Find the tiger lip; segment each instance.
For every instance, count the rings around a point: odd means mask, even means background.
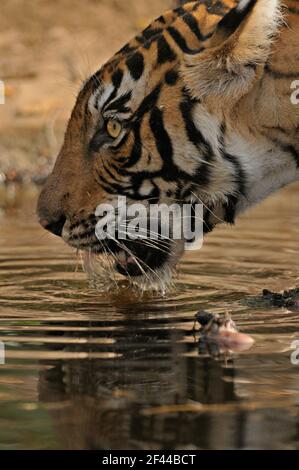
[[[170,252],[170,247],[168,248],[162,245],[163,249],[162,252],[158,244],[154,247],[150,247],[137,241],[137,243],[128,240],[123,243],[123,247],[120,247],[117,241],[111,240],[106,240],[100,243],[95,236],[95,242],[92,247],[86,244],[86,240],[76,239],[70,234],[65,231],[63,235],[65,243],[78,250],[88,251],[98,255],[105,253],[111,258],[115,260],[114,269],[125,277],[137,277],[160,268],[168,261],[171,255]]]
[[[117,260],[115,264],[115,269],[121,274],[126,277],[137,277],[153,271],[161,267],[165,263],[166,263],[171,253],[164,253],[162,257],[158,248],[150,248],[141,244],[134,246],[132,243],[129,247],[125,246],[120,250],[115,253],[115,257]]]

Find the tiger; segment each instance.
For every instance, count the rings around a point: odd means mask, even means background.
[[[122,239],[118,236],[102,241],[95,233],[100,217],[96,213],[99,203],[115,204],[118,197],[125,196],[128,204],[143,203],[148,211],[152,204],[193,204],[199,201],[203,206],[202,223],[204,236],[221,223],[233,224],[239,215],[282,187],[299,179],[299,110],[296,89],[299,72],[299,0],[288,0],[282,5],[279,0],[200,0],[181,4],[176,8],[164,13],[120,50],[82,85],[69,121],[60,153],[39,197],[37,212],[41,226],[64,240],[67,244],[88,256],[110,258],[109,269],[134,285],[150,290],[153,286],[170,283],[177,266],[185,251],[185,240],[159,237],[152,241],[145,237],[137,240]]]

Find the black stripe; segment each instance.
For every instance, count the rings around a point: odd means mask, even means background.
[[[125,175],[129,174],[125,171],[125,169],[130,168],[137,163],[140,159],[142,155],[142,150],[141,139],[140,134],[141,120],[134,125],[133,134],[134,132],[134,142],[129,158],[127,162],[123,164],[122,168],[120,169],[120,173],[124,175]]]
[[[71,235],[70,239],[73,241],[86,239],[87,238],[94,238],[95,240],[95,229],[94,227],[91,229],[87,230],[84,232],[77,234]],[[88,242],[80,244],[82,245],[80,246],[85,246],[90,244],[90,239]],[[81,225],[83,225],[82,223]]]
[[[113,101],[109,103],[109,104],[105,109],[105,111],[112,110],[117,110],[122,107],[131,99],[132,95],[132,91],[128,91],[128,92],[122,95]]]
[[[130,107],[126,106],[120,106],[116,111],[120,114],[125,114],[132,113],[132,109]],[[125,119],[129,119],[128,117]]]
[[[143,73],[144,69],[144,59],[143,55],[139,52],[135,52],[133,55],[126,60],[126,64],[130,73],[132,77],[135,81],[139,80]]]
[[[112,183],[108,181],[107,180],[102,173],[97,172],[97,179],[101,187],[108,193],[110,193],[115,194],[124,192],[124,189],[128,188],[128,186],[124,187],[121,185]]]
[[[203,41],[208,38],[207,37],[202,35],[202,34],[199,28],[198,22],[195,18],[191,13],[186,13],[182,18],[183,20],[198,39],[199,41]],[[210,37],[211,35],[207,36]]]
[[[167,29],[167,30],[173,39],[182,51],[185,53],[193,54],[199,50],[191,50],[187,44],[185,39],[177,29],[171,26],[170,25]]]
[[[222,157],[228,161],[233,165],[234,169],[234,182],[236,185],[236,194],[230,194],[226,195],[228,201],[223,205],[224,213],[224,221],[228,223],[233,224],[235,220],[237,204],[238,204],[238,195],[246,196],[247,184],[247,180],[245,172],[242,167],[239,161],[237,156],[225,152],[225,144],[224,146],[226,127],[224,123],[221,126],[219,139],[219,147]]]
[[[166,21],[163,15],[162,15],[156,20],[159,21],[161,23],[166,24]]]
[[[169,70],[165,75],[165,81],[168,85],[172,86],[176,85],[177,82],[179,78],[178,72],[175,70]]]
[[[158,100],[160,95],[161,89],[161,84],[159,83],[143,100],[136,112],[134,117],[134,121],[139,120],[148,112],[154,107]]]
[[[123,183],[123,181],[122,179],[118,179],[111,171],[111,170],[108,165],[110,165],[110,162],[104,161],[103,160],[103,165],[102,167],[110,178],[112,179],[114,183]],[[117,168],[117,172],[120,173],[118,170]]]
[[[144,115],[152,109],[155,105],[159,98],[160,93],[161,89],[161,84],[158,84],[143,100],[136,112],[134,118],[132,122],[132,130],[134,134],[134,144],[129,158],[127,162],[123,165],[122,170],[122,174],[128,174],[124,169],[130,168],[138,162],[141,157],[142,153],[142,146],[140,134],[140,130],[142,122]]]
[[[299,71],[295,72],[284,72],[272,69],[273,68],[270,68],[269,64],[266,64],[265,68],[265,72],[266,72],[271,76],[278,79],[292,78],[297,79],[295,78],[299,79]]]
[[[221,20],[218,24],[217,30],[223,30],[226,36],[230,35],[239,27],[246,16],[250,14],[257,1],[258,0],[251,0],[246,6],[243,10],[238,10],[237,7],[229,11]]]
[[[144,45],[146,41],[146,39],[141,35],[137,36],[136,35],[135,39],[139,44]]]
[[[112,81],[114,88],[112,92],[110,94],[108,98],[107,98],[102,106],[102,109],[104,109],[107,104],[108,103],[116,97],[117,93],[122,81],[123,77],[123,72],[121,69],[117,69],[113,74],[112,77]]]
[[[299,9],[294,7],[288,6],[287,7],[288,11],[293,14],[299,15]]]
[[[110,185],[99,173],[97,176],[97,180],[102,188],[108,193],[113,194],[118,192],[116,188],[112,186],[114,186],[115,185]]]
[[[152,39],[157,36],[161,34],[163,30],[161,29],[163,28],[154,28],[154,29],[149,26],[144,31],[143,29],[142,35],[146,40],[147,41]]]
[[[169,45],[166,39],[162,35],[158,38],[157,45],[157,62],[159,65],[164,64],[164,63],[173,61],[176,59],[176,55]]]
[[[178,16],[182,16],[187,12],[184,10],[185,9],[181,7],[181,6],[179,7],[178,7],[174,10],[175,14],[176,12]]]
[[[169,171],[172,166],[173,148],[171,140],[164,126],[163,117],[163,111],[156,106],[152,111],[150,117],[150,127],[152,131],[155,141],[157,149],[160,155],[163,162],[163,166],[167,165],[167,174],[163,175],[165,180],[168,180],[169,176],[173,177],[173,175],[168,175]]]
[[[131,46],[129,45],[131,44],[127,44],[121,48],[117,53],[118,54],[127,55],[133,52],[136,48]]]
[[[235,169],[236,181],[238,188],[238,193],[246,197],[247,185],[247,180],[245,172],[242,167],[239,161],[237,156],[230,154],[225,151],[225,138],[226,126],[223,122],[220,129],[220,135],[218,139],[219,143],[219,149],[223,158],[232,163]]]
[[[234,181],[237,187],[237,191],[238,195],[235,195],[230,194],[226,195],[227,201],[223,206],[225,211],[224,216],[224,221],[228,223],[233,224],[235,220],[237,204],[239,203],[238,196],[239,195],[246,197],[246,175],[239,162],[237,156],[229,154],[222,150],[222,157],[233,164],[235,170],[234,175]]]
[[[207,9],[208,14],[213,14],[218,16],[222,16],[226,15],[231,8],[226,5],[219,0],[215,1],[211,0],[205,0],[205,4]],[[201,3],[198,4],[194,9],[193,7],[193,11],[196,11]]]
[[[212,149],[200,131],[195,125],[193,120],[192,111],[195,103],[184,91],[184,99],[180,105],[180,109],[185,126],[186,133],[188,138],[193,145],[199,150],[201,158],[204,158],[208,161],[212,159],[213,155]],[[202,162],[197,169],[195,177],[197,182],[203,185],[208,185],[210,179],[211,173],[209,165],[205,162]]]
[[[208,208],[204,207],[203,216],[203,232],[204,234],[211,233],[213,230],[215,226],[215,224],[212,224],[209,220],[209,218],[211,214],[212,209],[209,210]]]
[[[228,161],[232,163],[235,169],[235,182],[237,186],[238,193],[241,195],[246,196],[246,175],[239,161],[237,156],[233,155],[230,154],[224,151],[223,150],[222,155],[227,161]]]
[[[162,28],[152,28],[153,24],[152,24],[143,31],[142,31],[141,35],[140,35],[135,38],[139,44],[143,45],[144,48],[148,49],[150,48],[152,43],[162,34],[163,30]]]
[[[226,223],[233,224],[235,223],[236,213],[236,211],[238,200],[237,196],[233,195],[229,195],[227,196],[227,200],[228,201],[223,204],[224,214],[223,219]]]
[[[122,81],[123,75],[123,71],[121,69],[117,69],[113,74],[112,76],[112,80],[113,86],[117,89],[119,89],[120,86]]]

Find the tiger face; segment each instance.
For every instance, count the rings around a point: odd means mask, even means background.
[[[230,118],[241,101],[248,97],[261,77],[278,24],[278,2],[274,0],[242,0],[233,10],[234,3],[229,0],[224,2],[191,2],[160,17],[120,51],[85,83],[80,92],[69,122],[63,146],[39,199],[38,214],[42,226],[61,237],[72,247],[92,253],[105,254],[113,259],[113,269],[135,282],[168,278],[184,250],[184,240],[158,237],[153,243],[149,240],[120,240],[118,236],[103,242],[97,238],[95,231],[98,220],[97,207],[103,203],[115,204],[117,196],[126,196],[129,205],[138,200],[148,208],[155,203],[172,204],[199,201],[203,204],[203,232],[210,232],[218,221],[232,222],[248,196],[245,164],[227,149],[227,138],[233,147],[242,137],[231,138],[239,123],[232,125]],[[250,145],[243,133],[242,142]]]

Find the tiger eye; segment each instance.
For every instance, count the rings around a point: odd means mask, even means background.
[[[117,120],[110,119],[109,121],[108,119],[106,126],[107,132],[109,135],[111,137],[115,139],[118,138],[122,130],[122,126],[120,122]]]

